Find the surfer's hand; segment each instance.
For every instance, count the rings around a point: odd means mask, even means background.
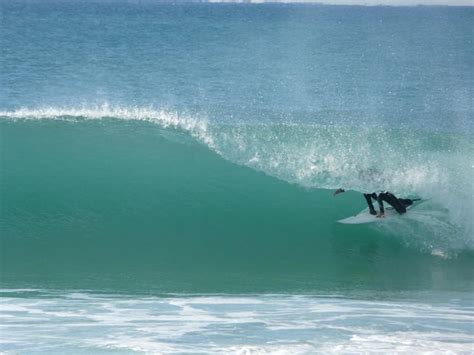
[[[336,196],[337,194],[345,192],[345,190],[341,188],[337,189],[333,194],[333,196]]]

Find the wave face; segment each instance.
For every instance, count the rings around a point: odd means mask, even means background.
[[[474,7],[355,7],[279,4],[166,4],[153,1],[11,1],[0,1],[2,54],[0,63],[1,205],[1,284],[8,288],[71,288],[132,292],[310,292],[322,290],[392,290],[473,289],[473,149],[472,75],[473,61],[472,30]],[[364,209],[363,191],[390,190],[401,197],[417,197],[428,200],[401,219],[370,226],[343,226],[334,222]],[[349,192],[333,197],[333,189],[342,187]]]
[[[190,292],[277,291],[290,289],[331,290],[346,287],[353,289],[410,289],[472,287],[467,270],[472,263],[472,222],[467,211],[459,208],[459,201],[466,201],[472,171],[465,169],[472,147],[467,136],[388,129],[368,129],[313,125],[269,124],[254,125],[210,123],[198,118],[148,109],[99,107],[100,108],[24,110],[1,112],[2,146],[2,221],[4,282],[14,285],[49,284],[59,287],[142,289],[171,292],[181,290]],[[387,187],[406,196],[417,196],[430,200],[401,219],[376,225],[349,227],[335,224],[336,220],[360,211],[365,205],[360,193],[380,187]],[[330,190],[340,186],[354,190],[334,199]],[[430,280],[424,272],[432,269],[434,273]]]

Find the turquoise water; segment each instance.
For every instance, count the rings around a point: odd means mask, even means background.
[[[103,352],[306,353],[388,351],[442,351],[469,352],[472,347],[474,240],[473,216],[472,29],[473,9],[460,7],[362,7],[303,5],[164,4],[151,2],[1,1],[0,84],[1,307],[2,352]],[[427,200],[401,218],[370,225],[350,226],[334,223],[365,208],[361,192],[387,189],[401,196]],[[333,198],[333,189],[345,187],[346,193]]]

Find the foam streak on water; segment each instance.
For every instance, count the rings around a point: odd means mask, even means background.
[[[11,290],[2,294],[1,318],[2,338],[0,349],[6,352],[75,352],[100,353],[110,351],[165,353],[261,354],[312,353],[386,351],[410,352],[415,351],[433,351],[467,353],[472,350],[472,324],[474,313],[471,301],[452,299],[437,303],[351,299],[334,296],[251,295],[247,296],[216,295],[143,297],[86,293],[66,293],[50,291],[25,290],[12,294]]]

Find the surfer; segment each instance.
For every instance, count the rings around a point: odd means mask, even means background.
[[[368,205],[370,214],[375,215],[379,218],[383,218],[385,211],[383,201],[387,202],[390,205],[400,214],[406,213],[406,207],[407,207],[413,204],[414,200],[398,198],[393,194],[387,191],[381,192],[377,195],[375,192],[371,193],[364,193],[364,196]],[[379,206],[379,212],[378,215],[373,205],[372,199],[377,201]],[[334,192],[334,196],[345,191],[344,189],[340,188]]]
[[[380,211],[377,217],[384,217],[384,210],[383,201],[385,201],[393,207],[399,214],[403,214],[407,212],[407,207],[412,205],[415,200],[398,198],[390,192],[386,191],[387,192],[382,192],[378,194],[377,200],[379,205],[379,209]]]

